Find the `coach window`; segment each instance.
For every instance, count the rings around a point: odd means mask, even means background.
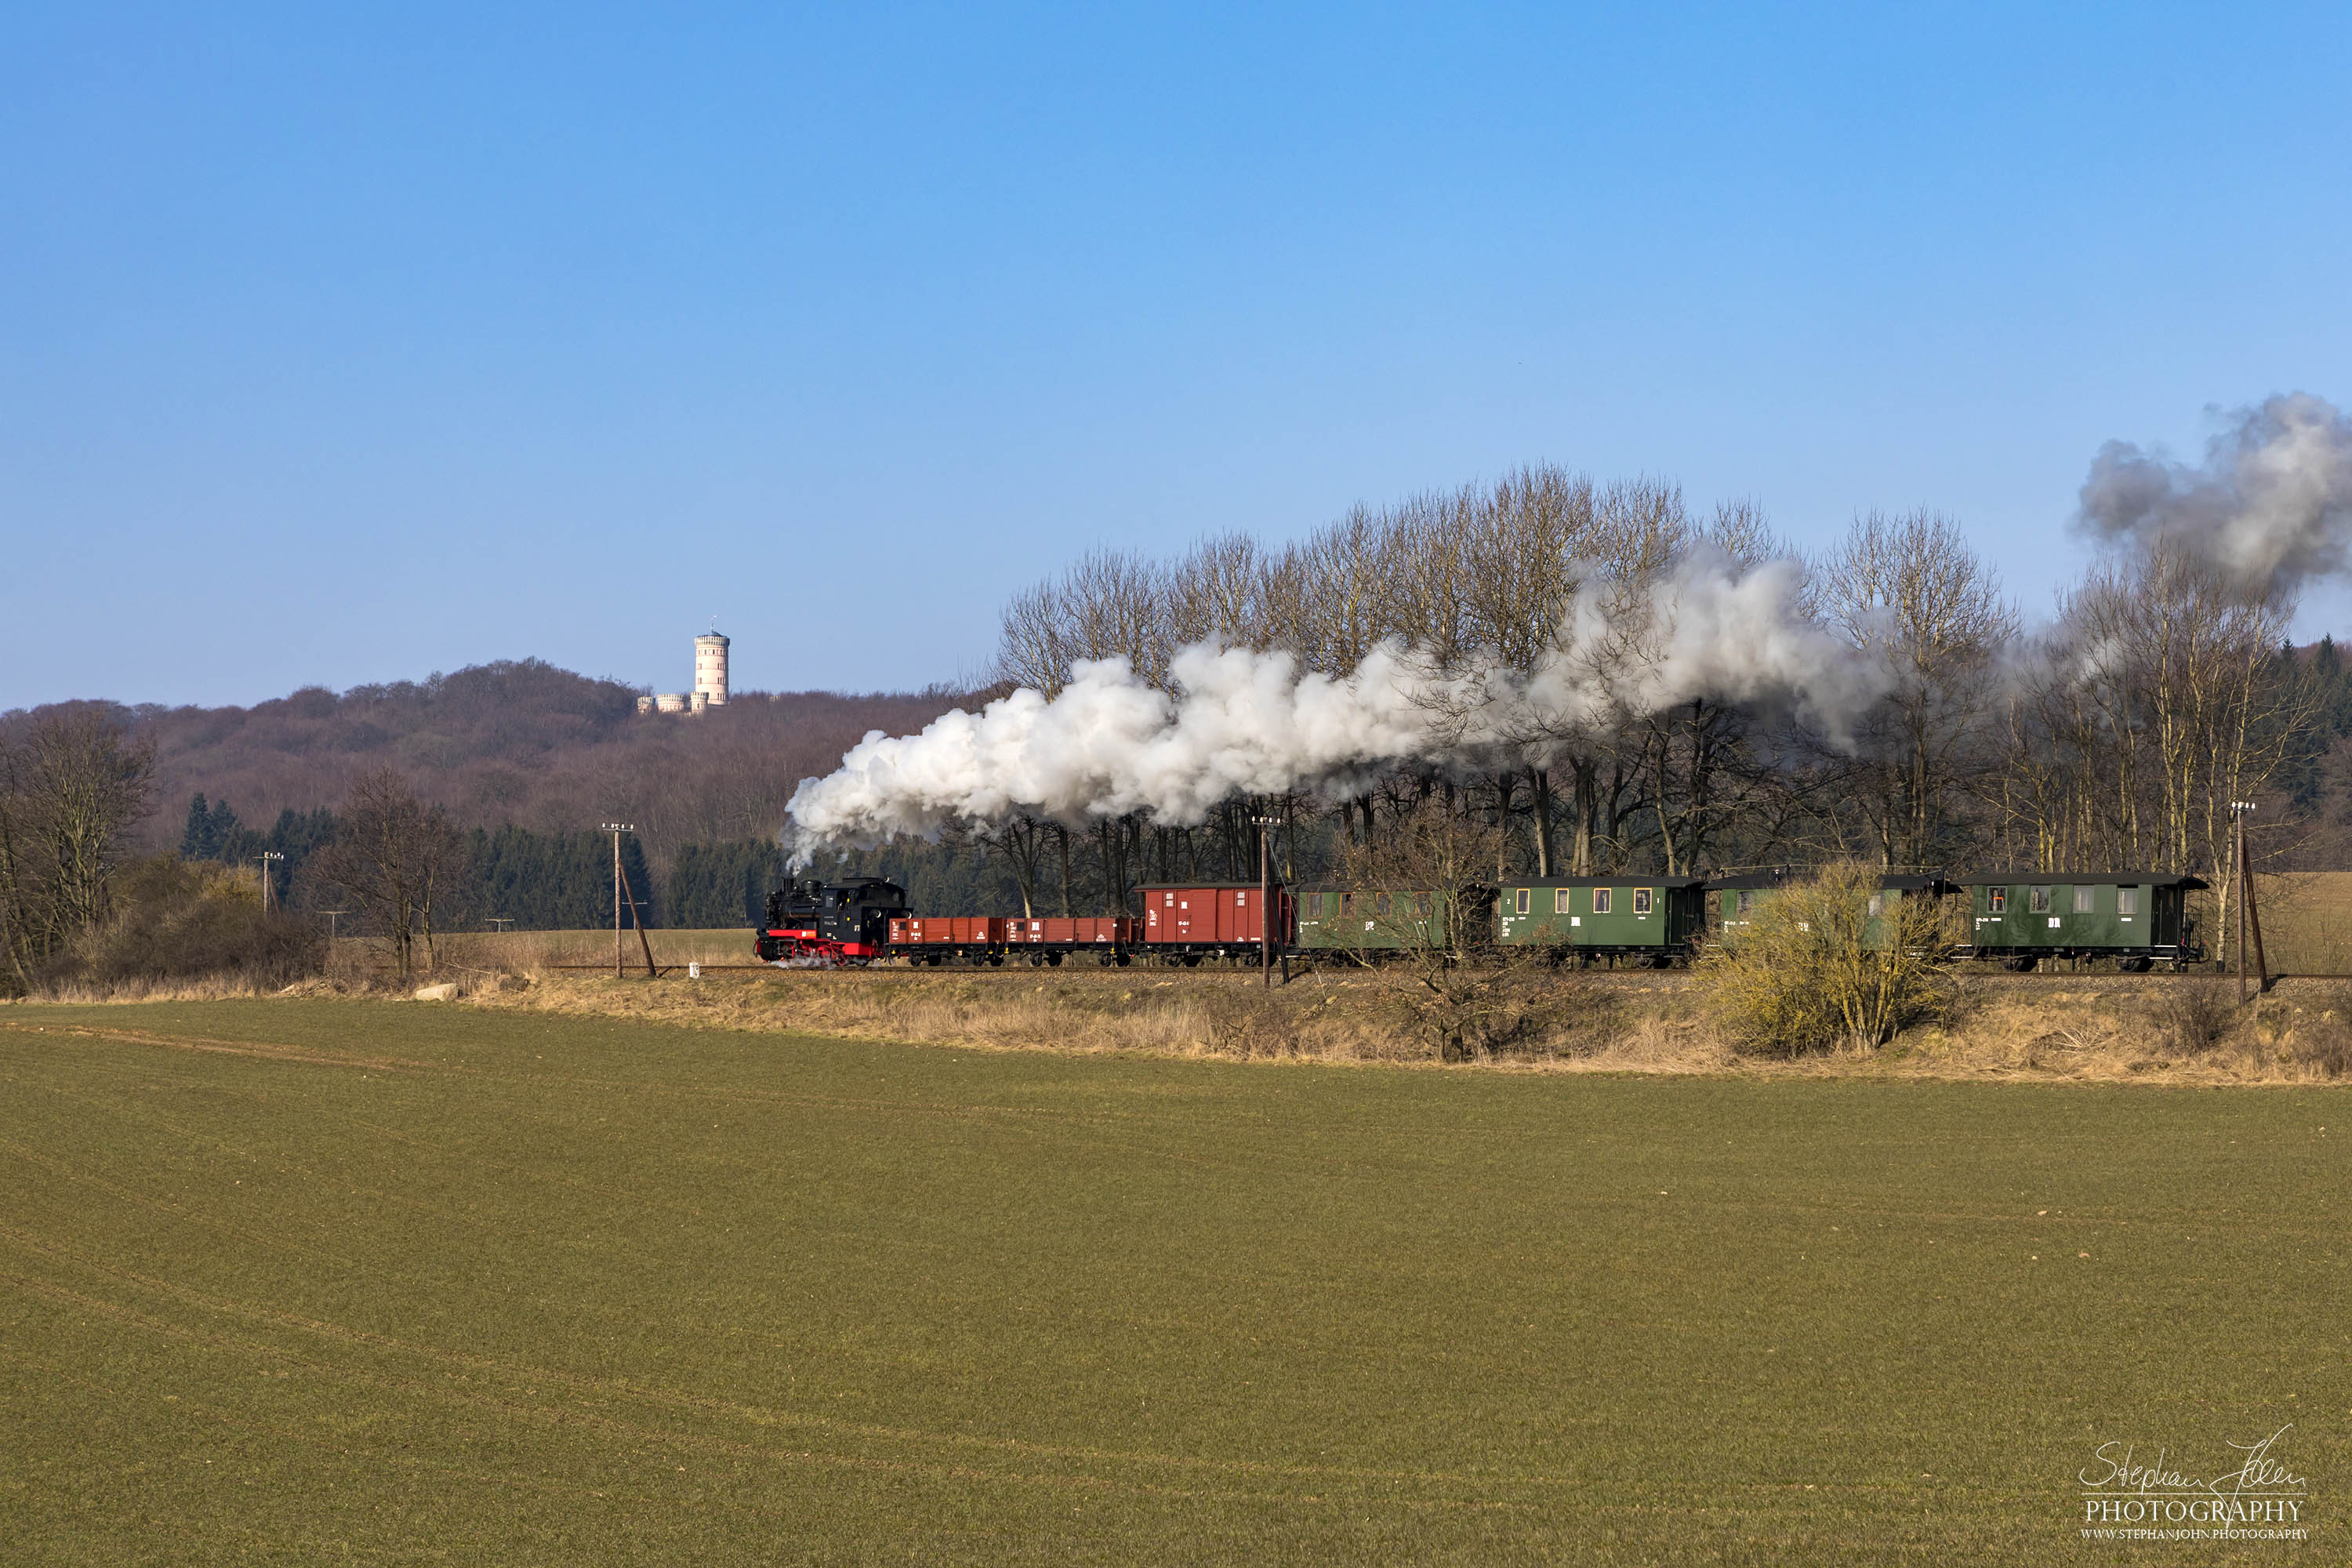
[[[2051,910],[2051,887],[2032,887],[2029,891],[2029,913],[2046,914]]]
[[[1741,890],[1736,893],[1736,915],[1742,919],[1748,918],[1752,910],[1755,895],[1752,890]]]
[[[1380,916],[1388,916],[1391,911],[1391,900],[1390,894],[1382,892],[1375,895],[1375,915]]]
[[[2128,918],[2137,913],[2138,889],[2135,888],[2119,888],[2116,893],[2118,916]]]
[[[1339,907],[1341,916],[1351,916],[1353,912],[1353,893],[1340,893],[1339,897]]]
[[[1555,890],[1555,914],[1566,914],[1570,912],[1570,889],[1563,887]]]
[[[1612,897],[1613,889],[1606,888],[1595,888],[1592,891],[1592,912],[1598,915],[1612,913]]]
[[[1643,916],[1651,913],[1653,901],[1653,889],[1644,888],[1633,889],[1633,913],[1638,916]]]
[[[1515,891],[1515,913],[1521,915],[1528,914],[1531,910],[1531,889],[1521,888]]]
[[[1989,911],[1994,913],[2001,913],[2005,910],[2006,889],[1995,887],[1989,889]]]
[[[1870,917],[1876,917],[1884,914],[1885,894],[1882,892],[1874,894],[1868,899],[1867,912]]]
[[[1413,895],[1413,912],[1423,917],[1431,914],[1431,893],[1420,892]]]
[[[2072,908],[2074,913],[2084,914],[2095,912],[2095,887],[2077,885],[2073,889]]]

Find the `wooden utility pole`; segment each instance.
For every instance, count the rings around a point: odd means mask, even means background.
[[[1270,899],[1271,884],[1269,832],[1279,819],[1269,816],[1254,816],[1250,820],[1259,828],[1261,854],[1261,898],[1260,911],[1261,933],[1262,984],[1267,988],[1271,987],[1273,958],[1274,910]]]
[[[608,823],[599,826],[613,836],[613,867],[614,950],[614,976],[616,980],[622,977],[624,963],[623,931],[623,914],[625,889],[622,868],[620,841],[622,834],[633,831],[633,825]]]
[[[2232,801],[2231,805],[2233,822],[2232,856],[2235,864],[2234,890],[2238,900],[2237,968],[2242,1005],[2248,999],[2246,963],[2247,948],[2250,935],[2255,964],[2255,995],[2266,993],[2268,986],[2267,966],[2254,894],[2253,876],[2247,852],[2244,816],[2256,809],[2252,802]]]
[[[2248,999],[2247,951],[2251,927],[2256,957],[2257,994],[2267,989],[2266,963],[2261,952],[2258,915],[2252,910],[2252,878],[2246,849],[2244,816],[2254,809],[2252,802],[2232,801],[2231,873],[2229,881],[2230,891],[2236,901],[2235,967],[2242,1006]]]
[[[626,878],[625,869],[621,869],[616,863],[616,870],[620,877],[624,891],[627,894],[631,922],[638,933],[648,978],[655,978],[656,974],[640,905],[635,899],[633,888]]]
[[[261,878],[261,906],[265,916],[272,907],[272,863],[285,859],[284,853],[271,850],[263,852],[259,857]]]

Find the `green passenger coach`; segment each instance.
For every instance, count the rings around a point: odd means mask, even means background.
[[[1691,954],[1705,926],[1705,879],[1694,877],[1623,877],[1540,879],[1507,884],[1500,889],[1496,934],[1502,947],[1551,947],[1587,961],[1595,956],[1641,958],[1659,967]]]
[[[2003,959],[2011,970],[2031,970],[2042,958],[2112,958],[2126,972],[2146,972],[2159,961],[2182,968],[2204,956],[2185,910],[2185,894],[2209,886],[2197,877],[2141,872],[2081,873],[2011,870],[1979,873],[1958,879],[1971,891],[1971,939],[1961,956]]]
[[[1706,885],[1718,939],[1735,942],[1762,907],[1790,882],[1801,879],[1806,873],[1786,867],[1710,879]],[[1906,900],[1939,900],[1958,891],[1960,885],[1933,874],[1887,873],[1878,875],[1864,933],[1873,947],[1884,947],[1887,941],[1887,919]]]
[[[1449,926],[1454,897],[1443,890],[1386,890],[1325,884],[1297,888],[1295,950],[1305,955],[1330,952],[1371,959],[1414,949],[1485,946],[1486,908],[1493,896],[1491,889],[1466,888],[1461,890],[1465,924],[1459,942]]]

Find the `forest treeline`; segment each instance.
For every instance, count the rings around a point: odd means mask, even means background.
[[[520,930],[574,930],[611,926],[615,917],[612,837],[593,829],[550,833],[508,825],[457,830],[438,900],[439,930],[475,930],[508,923]],[[761,917],[767,897],[788,875],[782,852],[773,837],[682,846],[664,871],[654,865],[641,838],[631,833],[621,839],[622,884],[628,889],[618,914],[625,927],[709,929],[752,925]],[[287,807],[266,830],[246,826],[227,801],[213,802],[200,793],[189,803],[177,855],[184,864],[215,863],[269,879],[274,904],[322,915],[340,902],[340,889],[319,872],[317,857],[338,837],[339,818],[330,807],[299,813]],[[908,847],[873,858],[872,870],[907,884],[925,909],[968,912],[1006,906],[1008,869],[968,842]]]

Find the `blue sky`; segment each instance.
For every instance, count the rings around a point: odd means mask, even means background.
[[[2198,449],[2213,410],[2294,388],[2350,400],[2352,11],[2323,6],[1450,7],[129,7],[17,4],[0,32],[0,708],[71,697],[237,703],[526,655],[670,689],[688,683],[690,637],[714,617],[733,637],[739,685],[866,689],[921,685],[983,664],[1003,596],[1096,542],[1156,546],[1229,529],[1291,536],[1345,510],[1537,461],[1680,479],[1696,501],[1751,494],[1799,543],[1825,543],[1857,510],[1934,505],[1960,518],[2033,611],[2085,558],[2065,527],[2091,456],[2110,437]],[[2341,594],[2309,604],[2305,630],[2352,629]]]

